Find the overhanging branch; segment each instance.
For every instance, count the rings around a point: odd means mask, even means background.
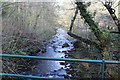
[[[74,38],[80,40],[85,43],[91,45],[96,46],[98,49],[99,47],[97,43],[92,41],[88,39],[83,38],[74,34],[70,32],[68,32],[68,36],[69,35]]]

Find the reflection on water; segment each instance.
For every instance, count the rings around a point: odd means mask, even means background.
[[[53,37],[49,42],[49,43],[46,47],[46,53],[38,53],[43,57],[55,57],[60,58],[65,56],[65,52],[66,52],[71,49],[73,48],[73,44],[72,46],[70,39],[72,38],[68,36],[66,31],[61,28],[57,28],[57,32],[55,36],[53,36]],[[63,61],[54,61],[44,60],[40,60],[37,64],[34,69],[26,73],[30,75],[40,76],[55,77],[61,77],[59,76],[64,77],[61,75],[65,75],[67,74],[64,68],[65,67],[64,65],[60,65],[60,62],[65,62]],[[65,42],[66,43],[70,46],[62,48],[62,46]]]

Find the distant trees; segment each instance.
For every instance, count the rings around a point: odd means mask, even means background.
[[[11,41],[17,38],[17,42],[15,43],[10,43],[9,45],[15,45],[18,50],[19,49],[21,48],[18,48],[19,42],[21,38],[25,40],[25,42],[28,41],[33,42],[33,44],[37,42],[38,43],[43,40],[47,39],[55,33],[54,28],[56,25],[57,24],[56,17],[57,14],[54,12],[56,12],[55,7],[55,3],[39,2],[16,2],[12,3],[8,2],[2,2],[2,29],[3,39],[3,43],[6,43],[3,46],[5,52],[10,48],[10,50],[15,50],[11,53],[17,53],[20,51],[16,52],[16,50],[16,49],[12,49],[9,47],[8,49],[8,46],[7,44],[9,40]],[[25,44],[21,44],[21,45],[22,49],[23,47],[22,45],[26,45]],[[15,38],[10,38],[13,37]],[[21,51],[24,52],[23,50]],[[12,51],[7,51],[10,52]]]
[[[1,4],[3,5],[1,6],[2,12],[2,16],[1,14],[2,20],[2,53],[4,54],[8,54],[25,55],[30,55],[30,54],[34,55],[38,55],[38,53],[44,46],[43,41],[45,41],[52,37],[55,33],[55,31],[54,26],[55,28],[57,23],[56,18],[56,16],[55,3],[43,2],[13,2],[15,3],[7,2],[2,2]],[[32,61],[27,59],[20,59],[2,58],[2,62],[5,63],[2,65],[3,71],[3,73],[17,73],[22,71],[27,70],[30,68],[32,68],[32,64],[34,63],[33,59]],[[20,63],[23,62],[25,63]]]

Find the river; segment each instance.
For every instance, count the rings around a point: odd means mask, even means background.
[[[56,30],[56,35],[53,36],[49,41],[48,43],[47,41],[48,45],[46,47],[46,52],[44,53],[39,52],[39,55],[43,57],[50,57],[61,58],[65,58],[66,54],[69,51],[74,48],[72,42],[73,42],[73,38],[69,36],[65,30],[59,27],[57,27]],[[44,77],[57,78],[64,78],[66,74],[67,76],[68,74],[66,72],[66,70],[65,65],[61,65],[61,63],[63,64],[66,62],[62,61],[55,61],[43,60],[39,60],[37,64],[36,63],[35,68],[27,72],[27,75],[40,76]],[[67,44],[66,43],[70,46],[63,47],[63,44]],[[33,79],[28,79],[31,80]]]

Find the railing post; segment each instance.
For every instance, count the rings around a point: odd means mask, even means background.
[[[102,80],[106,79],[105,78],[105,74],[104,72],[105,66],[105,61],[103,59],[102,61],[101,65],[102,63],[101,67],[101,71],[102,75],[101,74]]]

